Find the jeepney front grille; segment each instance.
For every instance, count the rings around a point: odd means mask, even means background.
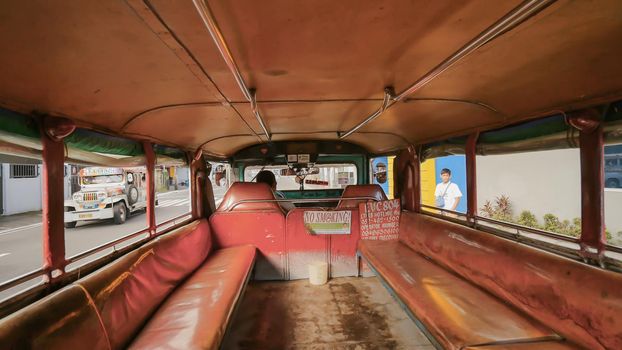
[[[88,193],[83,193],[83,201],[96,201],[97,199],[97,192],[86,192]]]

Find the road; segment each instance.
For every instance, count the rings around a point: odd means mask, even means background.
[[[41,213],[35,213],[14,218],[8,217],[0,217],[0,282],[13,278],[37,269],[42,266],[43,261],[42,252],[42,234]],[[75,229],[65,229],[66,257],[70,257],[97,246],[146,228],[146,217],[144,210],[129,216],[124,224],[116,225],[110,221],[79,223]],[[189,190],[180,190],[157,194],[158,204],[155,211],[157,224],[190,211]],[[110,250],[86,258],[67,267],[70,270],[109,253]],[[16,289],[0,292],[0,300],[24,288],[26,285]],[[214,190],[217,203],[221,202],[224,192],[223,188],[217,188]],[[38,280],[28,284],[33,286]]]

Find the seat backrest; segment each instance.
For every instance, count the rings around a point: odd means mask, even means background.
[[[214,235],[215,243],[218,247],[223,248],[245,244],[253,244],[260,252],[256,261],[254,277],[260,280],[276,280],[283,279],[285,275],[285,216],[277,202],[261,202],[275,199],[273,192],[267,184],[259,183],[243,183],[239,182],[233,184],[225,195],[222,202],[214,214],[210,218],[210,222]],[[254,202],[240,202],[248,199]]]
[[[273,201],[276,199],[272,190],[266,183],[244,182],[236,182],[231,185],[218,208],[216,212],[232,212],[255,211],[277,211],[283,213],[278,203]]]
[[[210,229],[207,222],[204,218],[159,237],[101,269],[76,282],[85,288],[91,296],[100,314],[103,323],[108,333],[112,350],[124,348],[167,296],[172,292],[174,288],[197,268],[205,260],[211,249]]]
[[[120,349],[126,346],[168,294],[200,265],[207,257],[212,247],[209,225],[206,219],[194,222],[164,235],[127,254],[110,264],[65,288],[15,313],[0,321],[0,342],[2,348],[80,349],[87,347],[91,349]]]
[[[590,349],[622,349],[622,275],[594,267],[487,233],[426,215],[404,212],[400,224],[400,240],[412,248],[518,308],[562,335]]]
[[[5,318],[0,321],[0,349],[80,349],[86,346],[92,350],[109,349],[109,344],[107,334],[100,320],[98,312],[89,296],[84,289],[76,285],[70,285],[47,297]]]
[[[375,199],[379,201],[384,200],[388,200],[382,188],[377,184],[367,184],[365,185],[348,185],[344,190],[341,199],[338,204],[337,209],[353,209],[358,208],[358,203],[363,203],[367,201],[367,199],[347,199],[349,198],[366,197],[370,197]]]

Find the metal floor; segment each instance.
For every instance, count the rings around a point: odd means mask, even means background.
[[[252,282],[248,285],[244,299],[240,305],[223,344],[222,349],[396,349],[433,350],[430,343],[375,277],[363,278],[350,277],[334,279],[324,286],[311,286],[307,280],[270,282]]]

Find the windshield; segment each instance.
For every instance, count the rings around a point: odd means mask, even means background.
[[[357,183],[357,169],[355,165],[351,164],[323,164],[315,166],[320,170],[317,174],[307,175],[304,179],[304,190],[321,189],[337,189],[344,188],[348,185],[352,185]],[[280,175],[286,173],[288,168],[286,165],[280,165],[278,166],[250,166],[245,168],[244,177],[245,182],[255,181],[255,177],[259,171],[264,170],[272,171],[275,175],[277,182],[277,190],[281,190],[285,191],[292,190],[299,190],[301,180],[294,175]]]
[[[119,183],[123,181],[123,176],[119,174],[117,175],[112,175],[94,176],[90,176],[82,177],[82,185],[102,184],[115,183]]]

